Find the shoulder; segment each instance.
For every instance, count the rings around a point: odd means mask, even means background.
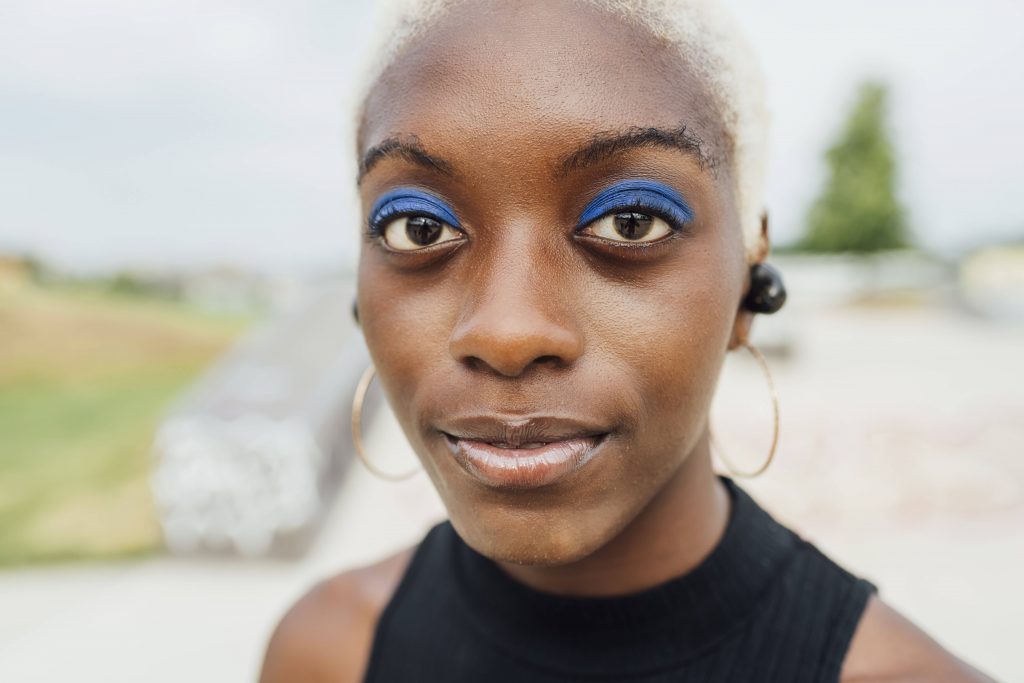
[[[856,629],[844,662],[840,679],[844,683],[984,683],[992,680],[960,661],[903,616],[876,597],[872,596]]]
[[[362,680],[371,650],[375,628],[381,614],[394,593],[412,557],[414,549],[408,549],[373,565],[343,573],[320,582],[304,595],[282,618],[269,642],[260,679],[261,683],[285,683],[298,680],[314,682],[324,681],[357,683]]]

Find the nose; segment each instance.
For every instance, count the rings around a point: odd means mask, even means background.
[[[461,363],[475,369],[484,370],[506,377],[518,377],[537,366],[567,367],[576,361],[583,352],[583,337],[573,318],[571,297],[564,273],[545,271],[558,268],[558,263],[545,266],[542,259],[511,255],[498,266],[481,266],[467,295],[463,311],[451,334],[449,348],[453,357]]]

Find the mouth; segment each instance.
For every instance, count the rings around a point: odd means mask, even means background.
[[[456,460],[469,474],[482,483],[493,488],[520,490],[539,488],[552,485],[568,477],[592,461],[609,435],[609,431],[597,429],[576,422],[547,418],[522,418],[510,420],[479,418],[461,421],[460,425],[442,431],[450,451]]]

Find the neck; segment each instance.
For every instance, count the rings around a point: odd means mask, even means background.
[[[527,566],[501,562],[502,569],[518,581],[540,591],[557,594],[592,597],[622,595],[641,591],[687,573],[709,555],[723,535],[728,520],[730,503],[728,493],[712,469],[708,437],[706,433],[664,486],[637,516],[614,538],[589,556],[567,565],[553,566]]]

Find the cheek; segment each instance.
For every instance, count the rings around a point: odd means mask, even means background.
[[[719,264],[711,253],[699,259],[686,259],[645,280],[643,286],[625,289],[619,284],[599,298],[600,305],[588,310],[588,324],[595,332],[592,337],[597,347],[595,362],[615,367],[620,378],[633,384],[633,392],[639,401],[636,427],[640,432],[635,438],[647,441],[656,434],[659,443],[686,447],[678,438],[685,434],[687,443],[697,436],[709,408],[727,348],[736,311],[738,292],[726,263]]]
[[[693,271],[672,273],[624,296],[608,296],[605,301],[618,301],[614,306],[602,306],[592,314],[592,327],[602,331],[597,336],[608,350],[606,361],[625,366],[643,389],[642,393],[652,403],[677,403],[689,398],[688,394],[706,392],[713,388],[726,351],[736,312],[736,294],[722,277],[722,270],[708,268],[708,275]]]
[[[381,261],[381,257],[370,247],[364,247],[359,269],[358,302],[362,329],[372,359],[378,370],[378,378],[400,422],[407,427],[414,422],[411,397],[432,370],[444,366],[451,317],[445,303],[451,299],[442,282],[405,274],[397,274]]]

